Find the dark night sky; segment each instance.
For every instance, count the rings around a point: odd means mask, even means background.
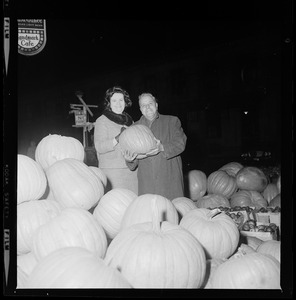
[[[94,1],[74,2],[68,5],[68,1],[53,1],[14,0],[9,10],[5,11],[14,20],[21,18],[46,18],[47,41],[44,49],[38,54],[33,56],[11,55],[11,66],[16,67],[17,87],[18,96],[27,96],[34,92],[41,91],[94,76],[126,66],[135,66],[139,64],[172,58],[187,54],[191,55],[209,46],[221,44],[249,37],[258,36],[283,26],[288,8],[278,4],[283,2],[259,1],[240,1],[239,6],[236,2],[214,1],[209,1],[201,6],[183,5],[177,5],[172,2],[164,2],[163,6],[151,2],[134,5],[127,6],[126,1],[98,2]],[[11,106],[12,114],[15,114],[15,106]]]
[[[225,1],[209,1],[202,6],[178,5],[164,1],[162,7],[151,2],[140,5],[133,5],[127,6],[124,1],[100,2],[95,7],[95,2],[84,1],[83,4],[74,2],[69,5],[62,5],[65,1],[18,1],[13,1],[17,4],[13,11],[13,16],[20,18],[30,17],[47,19],[47,42],[44,50],[37,55],[30,57],[18,55],[18,87],[20,93],[27,93],[31,88],[30,82],[35,82],[35,88],[44,88],[99,73],[115,69],[121,66],[136,65],[140,63],[192,52],[207,46],[244,38],[255,35],[260,35],[265,27],[278,26],[277,22],[282,20],[284,10],[283,5],[279,6],[271,2],[259,1],[240,1],[240,5]]]
[[[169,21],[165,20],[157,21],[128,20],[120,21],[89,19],[46,19],[47,41],[44,50],[35,56],[18,55],[18,84],[20,93],[29,91],[31,86],[28,82],[38,82],[38,88],[44,88],[69,81],[115,69],[122,66],[136,65],[140,62],[188,53],[206,46],[229,41],[260,33],[264,26],[264,22],[253,22],[247,21],[237,22],[226,21],[222,22],[196,21]]]

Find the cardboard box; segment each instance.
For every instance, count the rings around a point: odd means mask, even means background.
[[[264,232],[246,231],[240,231],[240,234],[243,236],[248,236],[255,237],[264,241],[273,240],[278,240],[277,238],[277,234],[275,233],[268,232]]]
[[[274,213],[272,212],[268,212],[264,213],[260,212],[257,212],[256,215],[256,220],[258,225],[262,224],[263,225],[267,225],[271,223],[272,223],[276,224],[279,228],[279,232],[280,231],[281,219],[281,213],[279,212]]]

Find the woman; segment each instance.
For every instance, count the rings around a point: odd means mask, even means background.
[[[138,194],[138,186],[137,173],[130,170],[127,166],[118,141],[119,136],[125,128],[133,124],[133,120],[129,114],[125,112],[126,108],[131,106],[132,104],[128,93],[120,87],[114,86],[116,87],[111,88],[106,91],[104,104],[105,108],[101,116],[96,121],[94,131],[94,142],[100,169],[104,172],[107,177],[108,181],[105,193],[114,188],[126,188]]]

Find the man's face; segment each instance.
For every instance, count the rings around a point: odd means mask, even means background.
[[[139,102],[140,110],[143,116],[147,118],[147,119],[151,121],[155,119],[157,113],[158,107],[158,105],[155,100],[148,95],[142,97]]]

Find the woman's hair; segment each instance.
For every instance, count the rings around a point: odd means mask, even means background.
[[[114,86],[114,87],[108,89],[105,94],[104,105],[106,109],[110,110],[110,100],[114,93],[119,93],[123,94],[124,99],[125,103],[125,107],[129,107],[132,106],[132,102],[129,95],[125,90],[118,86]]]

